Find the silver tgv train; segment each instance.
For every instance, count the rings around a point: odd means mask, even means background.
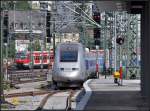
[[[90,73],[91,75],[91,73],[95,74],[96,59],[94,57],[93,59],[85,56],[85,50],[82,44],[78,43],[69,42],[67,43],[62,43],[58,44],[58,45],[55,52],[55,58],[53,67],[52,72],[52,78],[53,84],[55,84],[57,86],[71,86],[82,85],[83,82],[88,79]],[[89,60],[91,61],[88,61]]]

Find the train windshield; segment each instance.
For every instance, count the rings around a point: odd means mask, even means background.
[[[77,59],[78,55],[77,51],[61,51],[60,62],[77,62]]]
[[[16,53],[16,59],[25,59],[26,57],[25,53]]]
[[[71,45],[67,46],[62,46],[60,50],[60,62],[77,62],[78,54],[78,47],[74,45]]]

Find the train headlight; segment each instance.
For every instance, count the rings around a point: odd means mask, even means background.
[[[64,71],[64,68],[60,68],[61,71]]]
[[[79,68],[72,68],[72,70],[79,70]]]

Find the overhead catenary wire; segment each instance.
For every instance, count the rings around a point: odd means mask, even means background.
[[[97,23],[82,15],[80,16],[86,19],[93,24],[100,28],[102,27]],[[65,7],[69,9],[73,12],[79,15],[81,14],[72,9],[68,6],[67,5],[67,4],[63,2]]]
[[[65,24],[62,24],[60,28],[56,30],[58,31],[56,32],[60,31],[66,27],[70,24],[74,23],[78,23],[76,22],[69,22],[65,27],[61,27]],[[78,16],[75,20],[74,18],[74,21],[79,18]]]
[[[80,8],[80,7],[75,4],[74,5],[82,11],[87,17],[100,27],[101,27],[98,23],[94,22],[96,21],[92,19],[94,18],[92,18],[87,14],[85,14],[87,13]]]

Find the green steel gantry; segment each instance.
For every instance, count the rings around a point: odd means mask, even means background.
[[[110,67],[114,68],[115,72],[117,69],[118,71],[120,67],[123,67],[124,78],[130,79],[139,78],[140,76],[140,15],[134,14],[129,14],[125,11],[120,11],[122,12],[116,11],[114,12],[105,12],[101,13],[101,17],[103,18],[104,16],[104,19],[101,19],[101,27],[102,25],[101,32],[101,43],[104,50],[109,49],[110,59]],[[124,43],[121,45],[117,44],[116,41],[117,38],[122,38],[124,39]],[[106,58],[105,61],[106,63]],[[111,62],[112,59],[112,64]]]

